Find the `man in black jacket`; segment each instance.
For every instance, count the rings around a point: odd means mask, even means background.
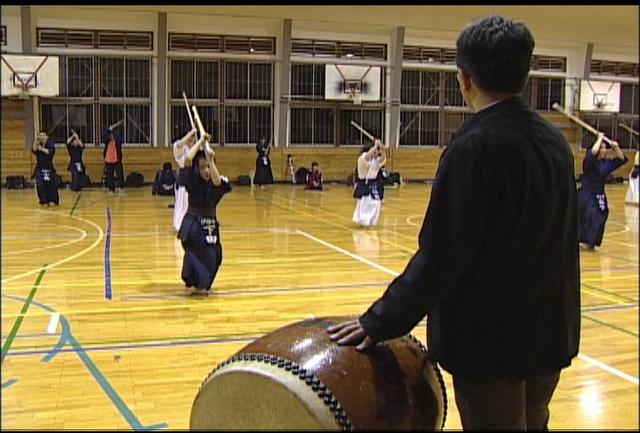
[[[441,157],[419,240],[419,248],[405,269],[362,317],[328,328],[332,339],[342,345],[358,345],[357,350],[365,350],[373,343],[405,335],[427,314],[427,336],[430,357],[452,375],[456,401],[464,429],[546,429],[549,416],[548,406],[562,370],[578,353],[580,321],[578,226],[577,198],[571,149],[559,130],[528,107],[518,95],[526,83],[534,41],[526,26],[494,15],[474,22],[463,29],[457,40],[458,81],[463,97],[475,113],[463,124]]]

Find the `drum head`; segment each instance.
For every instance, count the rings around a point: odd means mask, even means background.
[[[202,385],[193,405],[190,423],[190,429],[201,429],[228,430],[232,429],[249,430],[254,429],[267,430],[284,429],[288,430],[309,429],[341,429],[332,413],[313,390],[298,377],[285,370],[263,362],[240,360],[226,365],[216,370]]]

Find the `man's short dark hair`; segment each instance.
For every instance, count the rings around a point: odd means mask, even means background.
[[[457,50],[456,61],[459,68],[466,72],[481,89],[489,92],[514,94],[520,92],[526,83],[530,67],[530,61],[535,43],[532,35],[525,25],[500,16],[491,16],[476,20],[465,27],[461,32],[456,43]]]

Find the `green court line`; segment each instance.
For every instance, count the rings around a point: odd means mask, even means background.
[[[73,213],[81,197],[82,193],[80,191],[80,193],[77,197],[73,206],[69,214],[70,217]]]
[[[599,287],[595,286],[582,282],[581,281],[581,285],[600,292],[605,293],[609,295],[623,299],[630,302],[638,302],[638,299],[635,299],[606,290]]]
[[[640,335],[631,331],[624,329],[612,324],[601,320],[595,319],[584,314],[582,314],[582,317],[588,320],[595,322],[599,324],[627,334],[636,337],[640,337]]]
[[[10,348],[16,336],[23,321],[27,311],[38,290],[39,286],[46,271],[47,264],[44,264],[28,297],[23,305],[22,309],[13,326],[2,348],[2,356],[0,362],[0,364],[3,363]]]

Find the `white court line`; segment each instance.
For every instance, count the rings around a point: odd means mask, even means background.
[[[71,216],[58,212],[47,212],[49,214],[55,214],[66,217],[85,222],[97,229],[99,236],[91,245],[75,254],[67,257],[51,264],[48,264],[46,268],[48,270],[75,259],[85,254],[96,247],[102,240],[104,236],[104,233],[101,227],[92,221],[78,216]],[[42,268],[41,266],[35,269],[10,277],[6,278],[1,281],[2,284],[22,278],[40,272]],[[46,212],[38,209],[37,210],[43,213]]]
[[[35,251],[39,251],[47,249],[58,248],[75,243],[81,241],[87,237],[87,232],[79,228],[66,225],[60,225],[57,227],[66,227],[77,231],[81,233],[81,236],[65,242],[58,244],[41,247],[31,248],[31,249],[11,251],[3,254],[3,256],[10,256]]]
[[[400,275],[399,274],[389,269],[363,257],[352,253],[328,242],[318,238],[303,231],[297,230],[298,233],[325,246],[335,250],[352,258],[394,276]],[[581,353],[579,353],[578,358],[594,366],[633,383],[638,385],[638,378],[625,373],[595,359]]]
[[[360,256],[343,249],[330,243],[320,239],[305,232],[300,230],[296,230],[296,232],[308,238],[325,246],[335,250],[352,258],[361,262],[369,265],[375,268],[391,275],[395,277],[400,274],[391,270],[372,261]]]
[[[640,380],[636,377],[630,375],[614,368],[597,360],[583,354],[579,352],[578,358],[586,362],[604,370],[614,375],[633,383],[638,386]]]
[[[60,314],[61,313],[58,312],[51,314],[51,318],[47,329],[47,333],[50,334],[55,334],[58,323],[59,322]]]
[[[412,226],[419,227],[419,225],[412,222],[413,219],[417,218],[421,218],[425,215],[418,215],[420,214],[416,215],[410,216],[406,218],[406,222],[407,224]]]
[[[622,223],[615,221],[607,221],[611,224],[620,225],[618,226],[623,226],[624,228],[625,229],[609,233],[605,233],[605,236],[611,236],[624,233],[631,231],[630,227],[623,223]]]

